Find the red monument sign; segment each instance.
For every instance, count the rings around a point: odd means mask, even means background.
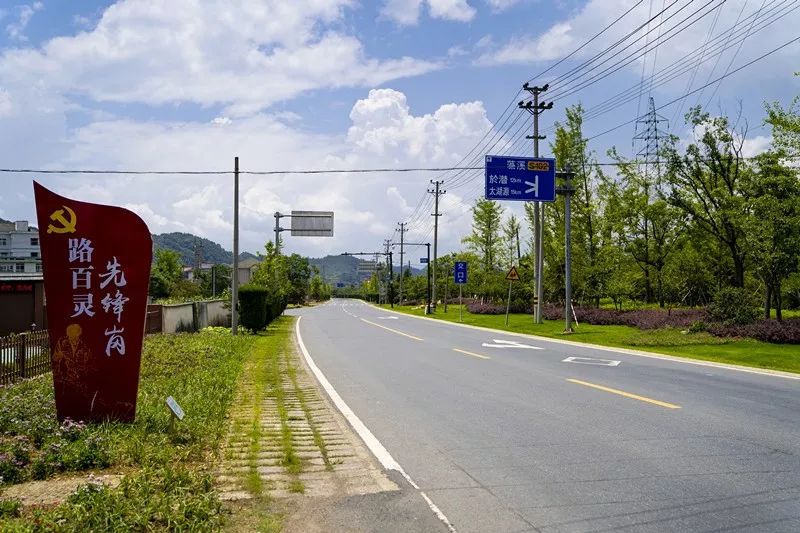
[[[145,223],[135,214],[125,209],[76,201],[61,197],[34,182],[43,268],[56,404],[58,418],[91,421],[107,420],[134,421],[152,254],[151,235]]]

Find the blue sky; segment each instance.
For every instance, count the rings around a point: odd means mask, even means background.
[[[748,34],[740,50],[736,45],[650,92],[658,106],[792,39],[800,17],[790,3],[771,0],[690,1],[618,0],[559,1],[529,0],[297,0],[209,0],[31,1],[1,0],[0,5],[0,159],[2,167],[120,169],[227,169],[236,154],[248,170],[444,166],[459,162],[489,130],[510,145],[516,139],[494,123],[523,84],[572,51],[631,7],[629,15],[596,40],[535,83],[554,82],[548,97],[571,87],[561,76],[668,6],[635,48],[699,9],[675,39],[577,92],[556,98],[556,106],[542,117],[543,129],[564,118],[564,107],[581,101],[589,111],[609,96],[640,83],[644,72],[657,72],[687,54],[726,40],[723,31],[737,23]],[[274,210],[327,209],[337,211],[337,233],[333,239],[289,239],[290,250],[314,256],[379,245],[401,220],[411,220],[414,240],[429,238],[431,223],[424,191],[431,174],[243,177],[242,246],[249,251],[259,250],[270,231]],[[155,233],[190,230],[230,247],[232,200],[228,177],[40,176],[42,182],[70,197],[127,206],[141,215]],[[762,126],[764,100],[788,102],[800,91],[796,70],[799,48],[796,43],[705,91],[700,101],[713,113],[736,114],[741,106],[751,154],[769,147],[770,131]],[[453,188],[443,199],[442,250],[456,249],[469,224],[469,207],[481,192],[481,173],[473,173],[468,184]],[[5,174],[0,189],[0,216],[9,219],[33,219],[31,176]],[[584,133],[587,137],[634,118],[646,95],[586,121]],[[631,155],[633,126],[625,126],[590,143],[602,161],[612,144]],[[692,133],[673,120],[671,131],[687,141]],[[776,20],[767,30],[756,31],[772,8]],[[660,111],[671,120],[677,113],[677,104]],[[456,185],[465,181],[446,174],[439,177]],[[593,75],[583,70],[572,86]],[[693,95],[682,110],[699,99]]]

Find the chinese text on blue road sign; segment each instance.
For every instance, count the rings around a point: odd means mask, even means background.
[[[468,279],[467,274],[467,262],[462,261],[458,261],[454,263],[454,280],[456,284],[466,284]]]
[[[485,162],[485,199],[497,200],[536,201],[551,202],[555,200],[555,159],[499,156],[487,155]]]

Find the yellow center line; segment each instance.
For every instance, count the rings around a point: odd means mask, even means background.
[[[454,349],[452,350],[460,353],[478,358],[485,359],[490,359],[490,357],[483,355],[456,348],[452,348]]]
[[[681,406],[645,397],[619,390],[591,383],[575,379],[567,379],[567,381],[615,394],[660,406],[671,409],[680,409]]]
[[[361,320],[367,323],[372,325],[392,332],[419,341],[423,341],[423,339],[391,328],[385,326],[365,319],[361,317]]]

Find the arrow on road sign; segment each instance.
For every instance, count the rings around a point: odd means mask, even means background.
[[[498,348],[517,348],[526,349],[541,350],[544,348],[533,346],[527,345],[516,341],[512,341],[497,339],[492,339],[495,344],[485,343],[482,344],[483,347]]]
[[[533,192],[535,196],[538,196],[538,175],[534,176],[534,182],[524,181],[524,184],[529,186],[530,188],[526,189],[524,193],[529,193]]]

